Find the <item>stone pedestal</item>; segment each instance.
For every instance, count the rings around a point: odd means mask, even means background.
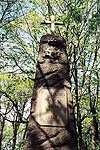
[[[46,35],[41,38],[40,45],[38,60],[37,64],[35,82],[32,101],[31,113],[29,122],[27,130],[27,134],[26,141],[25,150],[77,150],[77,139],[75,125],[75,120],[73,110],[73,102],[71,93],[71,89],[69,73],[69,64],[67,55],[66,50],[66,45],[65,41],[62,36],[54,35]]]

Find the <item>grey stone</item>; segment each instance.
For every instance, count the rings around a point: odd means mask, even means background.
[[[69,65],[68,58],[66,50],[66,43],[63,37],[56,35],[46,35],[41,38],[40,42],[40,46],[38,60],[36,70],[35,84],[34,86],[32,102],[31,113],[29,122],[27,130],[27,134],[26,141],[25,150],[77,150],[77,137],[75,125],[75,119],[73,109],[73,101],[71,93],[71,88],[69,72]]]

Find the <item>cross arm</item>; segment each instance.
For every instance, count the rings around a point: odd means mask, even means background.
[[[55,25],[64,25],[63,22],[55,22]]]
[[[51,21],[44,21],[42,22],[40,23],[42,24],[51,24]]]
[[[51,24],[51,21],[44,21],[42,22],[40,23],[42,24]],[[56,22],[53,24],[58,25],[65,25],[61,22]]]

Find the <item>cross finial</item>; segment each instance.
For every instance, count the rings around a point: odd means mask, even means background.
[[[45,21],[40,23],[43,24],[51,24],[51,33],[53,33],[54,35],[55,29],[55,25],[65,25],[61,22],[55,22],[55,16],[53,15],[50,16],[50,21]]]

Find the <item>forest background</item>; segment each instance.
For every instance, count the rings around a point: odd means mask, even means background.
[[[17,0],[1,0],[0,3],[0,121],[0,150],[24,150],[26,131],[27,125],[29,118],[31,104],[31,100],[33,91],[37,59],[38,55],[39,48],[39,44],[41,36],[45,34],[50,33],[50,25],[41,25],[41,21],[48,20],[51,14],[55,15],[57,21],[63,22],[65,24],[62,26],[56,26],[56,33],[64,37],[66,41],[66,51],[67,51],[70,64],[70,73],[72,88],[73,99],[74,109],[76,120],[76,124],[78,139],[78,144],[79,150],[100,150],[100,0]]]

